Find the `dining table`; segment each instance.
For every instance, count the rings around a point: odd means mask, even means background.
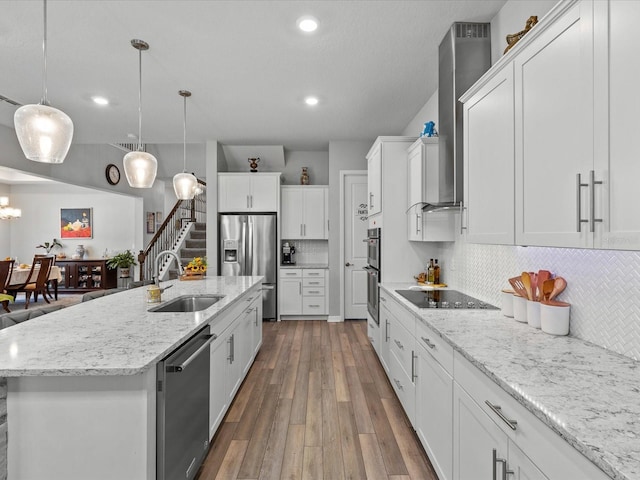
[[[27,282],[27,280],[31,271],[31,266],[24,268],[18,267],[14,268],[8,283],[8,290],[10,290],[12,286],[22,285]],[[63,279],[60,267],[53,265],[50,270],[48,280],[52,283],[54,291],[54,298],[58,300],[58,285]],[[34,269],[29,282],[35,282],[37,278],[39,270],[38,265]]]

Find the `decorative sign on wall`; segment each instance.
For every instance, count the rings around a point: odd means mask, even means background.
[[[368,219],[368,204],[364,203],[363,204],[359,204],[357,208],[356,207],[355,215],[357,218],[358,216],[361,221],[367,221]]]
[[[93,238],[93,233],[92,229],[93,225],[92,214],[92,208],[61,208],[60,220],[61,232],[60,234],[61,238]]]

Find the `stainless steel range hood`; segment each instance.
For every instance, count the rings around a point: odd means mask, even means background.
[[[463,119],[462,104],[458,100],[466,90],[472,86],[491,66],[490,23],[467,23],[457,22],[452,25],[439,46],[439,94],[438,98],[439,118],[439,161],[427,166],[427,176],[434,187],[427,190],[424,211],[458,210],[463,198]],[[437,189],[435,185],[434,178],[437,178]]]

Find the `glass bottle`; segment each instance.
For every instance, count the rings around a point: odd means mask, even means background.
[[[438,259],[435,259],[434,270],[434,283],[436,284],[440,284],[440,267],[438,264]]]
[[[434,263],[433,259],[430,259],[429,265],[427,271],[427,284],[434,284],[435,282],[435,277],[434,279],[435,272]]]

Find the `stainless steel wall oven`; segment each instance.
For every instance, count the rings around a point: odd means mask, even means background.
[[[367,261],[368,265],[364,269],[368,272],[367,281],[367,308],[369,313],[375,322],[379,325],[379,282],[381,281],[380,272],[380,259],[381,251],[380,247],[381,237],[381,228],[375,228],[373,229],[368,229],[367,241],[368,245],[368,256]]]

